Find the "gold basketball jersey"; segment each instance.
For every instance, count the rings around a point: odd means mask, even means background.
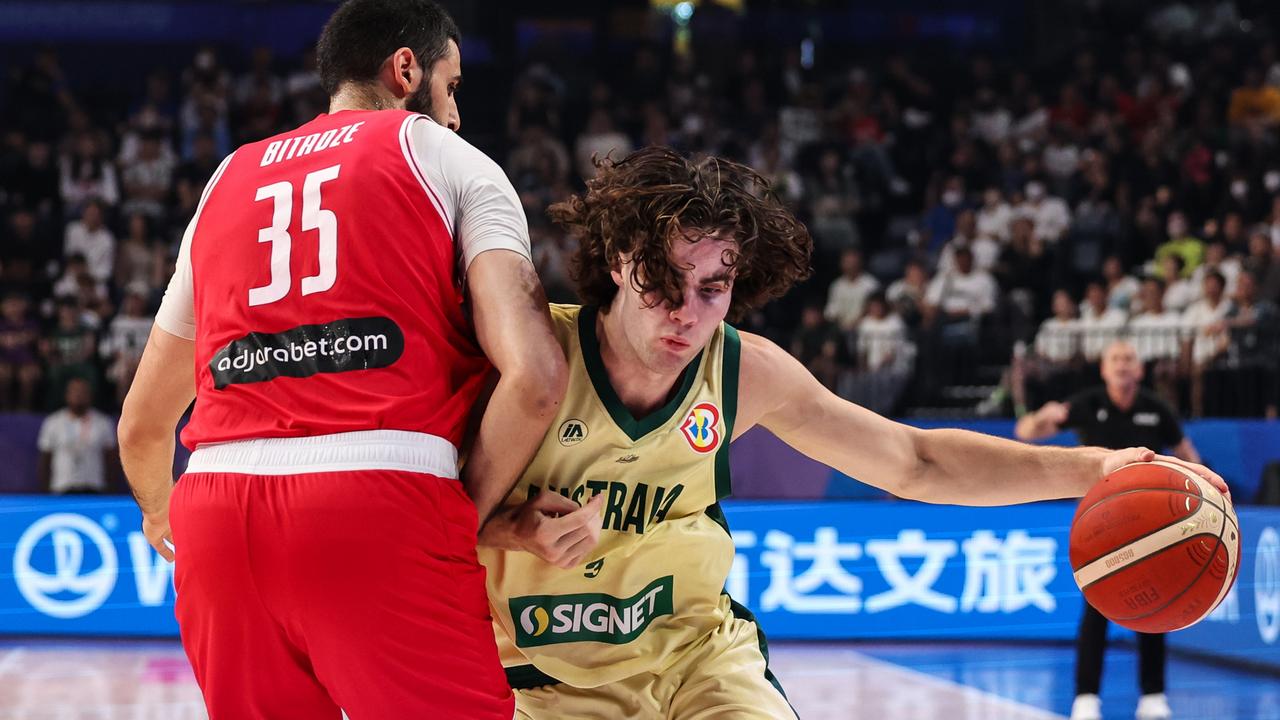
[[[729,448],[736,408],[740,343],[736,330],[723,323],[701,354],[688,365],[669,403],[646,417],[635,419],[611,387],[598,348],[595,307],[552,305],[554,330],[567,356],[570,376],[566,397],[533,462],[506,501],[507,507],[520,504],[538,492],[558,492],[582,504],[598,493],[605,496],[600,542],[583,566],[564,571],[527,553],[480,548],[480,559],[487,568],[489,595],[502,662],[509,668],[532,665],[541,673],[577,687],[595,687],[644,672],[660,672],[684,650],[722,624],[727,610],[720,596],[735,553],[717,502],[729,493]]]

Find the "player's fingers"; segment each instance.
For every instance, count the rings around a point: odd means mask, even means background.
[[[601,509],[603,505],[603,494],[593,496],[586,504],[573,512],[572,516],[573,520],[577,523],[584,526],[599,523],[601,515]]]
[[[169,562],[174,562],[175,558],[174,553],[166,543],[166,540],[172,541],[167,533],[161,537],[150,542],[152,546],[163,558]]]
[[[1134,447],[1117,450],[1109,454],[1104,461],[1103,472],[1104,477],[1129,464],[1150,461],[1156,457],[1154,452],[1146,448]]]
[[[553,547],[558,551],[563,551],[571,547],[584,538],[590,535],[590,528],[586,526],[577,526],[570,529],[554,541]]]
[[[578,509],[578,504],[557,492],[549,491],[543,491],[536,496],[530,505],[543,513],[560,515],[570,513]]]
[[[561,562],[556,564],[563,569],[571,569],[581,564],[587,556],[596,546],[598,539],[597,537],[589,536],[580,540],[566,551]]]
[[[1230,496],[1230,490],[1224,479],[1219,475],[1202,464],[1188,462],[1171,456],[1159,455],[1157,459],[1167,462],[1174,463],[1187,468],[1207,481],[1225,495]]]

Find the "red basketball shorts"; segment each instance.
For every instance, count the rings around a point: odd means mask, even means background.
[[[476,558],[476,514],[459,481],[416,472],[361,470],[288,475],[199,472],[184,474],[173,492],[170,515],[176,558],[177,614],[182,640],[213,720],[338,720],[344,710],[352,720],[467,718],[511,720],[515,704],[498,659],[486,596],[484,570]]]

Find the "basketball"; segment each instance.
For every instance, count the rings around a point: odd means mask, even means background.
[[[1127,465],[1112,473],[1088,492],[1076,511],[1070,531],[1069,556],[1075,579],[1087,601],[1107,618],[1124,627],[1144,633],[1170,632],[1191,626],[1205,617],[1225,598],[1238,572],[1241,538],[1237,517],[1229,499],[1199,476],[1175,464],[1157,461]]]

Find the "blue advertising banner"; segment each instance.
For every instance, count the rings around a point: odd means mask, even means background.
[[[1063,640],[1074,636],[1082,605],[1067,562],[1067,538],[1074,504],[1048,503],[1008,508],[967,508],[900,502],[835,501],[786,503],[741,501],[726,504],[725,510],[738,552],[728,583],[729,593],[752,609],[770,638],[785,639],[969,638]]]
[[[1169,636],[1169,646],[1195,653],[1224,657],[1242,662],[1280,668],[1280,543],[1280,509],[1264,508],[1240,508],[1238,512],[1242,534],[1242,554],[1237,582],[1220,606],[1207,618],[1197,625]]]
[[[120,498],[64,498],[12,496],[0,498],[0,567],[0,634],[151,636],[170,636],[178,634],[173,612],[172,566],[151,549],[140,529],[141,515],[132,500]]]
[[[1082,602],[1067,563],[1067,538],[1073,503],[1046,503],[1003,508],[967,508],[899,502],[832,501],[804,502],[731,501],[723,507],[738,551],[727,584],[729,592],[752,610],[772,639],[974,639],[1067,640],[1074,636]],[[63,498],[0,495],[0,635],[127,636],[174,636],[172,569],[144,540],[136,506],[127,498]],[[1171,636],[1172,647],[1280,666],[1280,509],[1245,508],[1240,511],[1244,542],[1239,582],[1222,606],[1202,624]]]

